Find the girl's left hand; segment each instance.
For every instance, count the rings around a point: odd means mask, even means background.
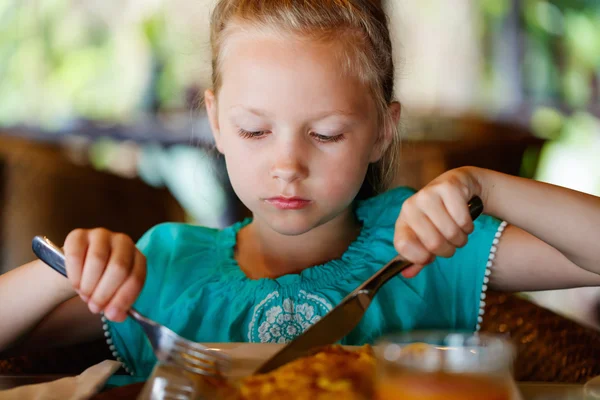
[[[474,227],[467,205],[469,200],[474,196],[480,196],[485,203],[485,199],[482,195],[483,190],[479,179],[478,168],[470,167],[464,167],[452,170],[441,175],[404,202],[395,227],[394,246],[403,259],[413,262],[415,264],[401,272],[403,276],[409,278],[416,276],[425,266],[433,261],[436,256],[450,257],[455,254],[456,249],[464,246],[467,242],[467,236],[473,231]]]

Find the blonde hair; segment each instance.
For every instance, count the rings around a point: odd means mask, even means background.
[[[216,6],[211,19],[212,75],[213,90],[217,94],[221,84],[220,65],[222,61],[223,44],[230,31],[239,26],[247,26],[263,29],[271,29],[325,41],[345,41],[344,52],[341,65],[344,71],[357,77],[369,88],[377,107],[381,130],[393,132],[391,142],[379,161],[369,166],[366,182],[370,187],[365,190],[373,194],[386,190],[392,183],[396,170],[395,166],[398,156],[400,140],[399,133],[388,110],[388,106],[393,100],[394,69],[392,53],[392,48],[386,15],[380,0],[220,0]]]

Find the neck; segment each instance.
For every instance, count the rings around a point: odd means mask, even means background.
[[[357,237],[360,231],[360,225],[350,207],[345,211],[333,219],[301,235],[295,236],[286,236],[275,231],[257,219],[239,231],[235,257],[240,267],[250,279],[275,278],[289,274],[296,274],[306,269],[341,257],[348,247]]]

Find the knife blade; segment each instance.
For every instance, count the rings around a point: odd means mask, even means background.
[[[396,257],[377,272],[347,296],[333,309],[322,318],[259,367],[254,374],[262,374],[267,373],[295,359],[309,355],[314,349],[338,342],[357,326],[379,289],[389,280],[413,264]],[[468,204],[470,215],[474,221],[483,211],[483,203],[478,196],[472,198]]]

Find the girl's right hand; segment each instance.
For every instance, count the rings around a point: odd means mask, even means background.
[[[79,229],[73,231],[67,236],[64,246],[67,275],[74,289],[88,306],[91,312],[96,314],[103,311],[106,318],[118,322],[125,320],[127,313],[143,288],[146,275],[146,260],[144,255],[138,250],[130,237],[124,234],[112,232],[102,228],[89,230]]]

